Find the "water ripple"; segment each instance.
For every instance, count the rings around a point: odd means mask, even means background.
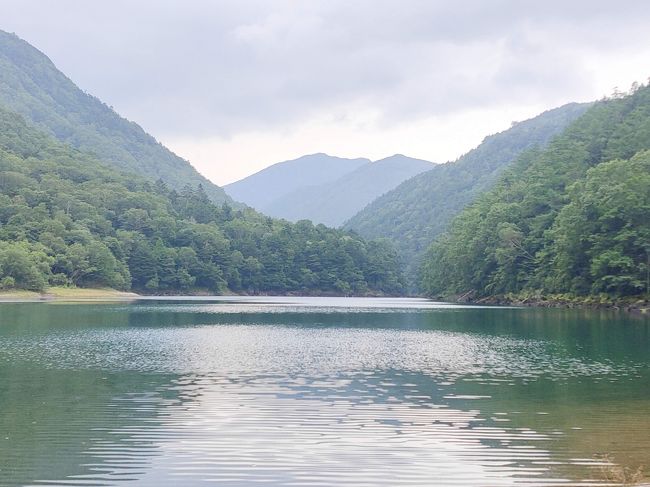
[[[96,307],[95,325],[56,323],[38,328],[0,328],[0,485],[203,485],[364,486],[427,485],[494,486],[603,485],[598,469],[608,462],[594,458],[594,445],[608,444],[634,458],[650,449],[650,410],[648,362],[635,355],[625,356],[579,351],[573,341],[412,327],[412,302],[364,301],[352,311],[329,302],[327,327],[319,322],[326,307],[318,299],[300,308],[282,298],[266,303],[147,303],[136,306]],[[60,316],[88,316],[72,307]],[[353,313],[364,326],[346,326]],[[377,310],[386,315],[377,327]],[[178,313],[187,313],[175,326]],[[164,327],[150,324],[164,319]]]
[[[444,377],[447,381],[481,379],[533,380],[542,376],[557,380],[580,376],[601,378],[634,376],[646,365],[641,363],[589,359],[573,356],[561,346],[550,342],[439,331],[331,328],[326,329],[260,325],[211,325],[177,328],[96,329],[56,333],[38,337],[0,337],[1,360],[12,362],[31,360],[48,367],[77,369],[90,368],[178,373],[225,371],[230,374],[258,372],[267,373],[329,373],[360,370],[396,370],[417,371],[433,377]]]

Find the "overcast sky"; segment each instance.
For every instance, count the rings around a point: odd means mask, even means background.
[[[484,136],[507,128],[512,121],[525,119],[566,102],[592,100],[650,77],[650,1],[575,1],[343,0],[259,1],[67,0],[0,0],[0,29],[14,32],[46,53],[77,85],[106,102],[127,118],[135,121],[219,185],[231,182],[276,162],[315,152],[376,159],[399,153],[438,162],[454,159],[479,143]]]

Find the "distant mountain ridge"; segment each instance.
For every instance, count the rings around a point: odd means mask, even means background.
[[[333,181],[317,186],[310,186],[294,192],[274,201],[265,211],[272,216],[281,217],[293,221],[307,219],[330,226],[338,227],[378,197],[395,187],[402,182],[433,167],[433,163],[398,154],[381,160],[367,163]]]
[[[225,187],[228,194],[236,200],[241,201],[268,215],[294,221],[307,220],[332,226],[339,226],[376,198],[413,176],[432,168],[434,163],[398,154],[373,162],[367,159],[343,159],[322,154],[315,154],[276,164],[242,180]]]
[[[55,66],[46,55],[17,36],[0,30],[0,104],[21,115],[31,124],[60,140],[80,150],[90,153],[107,166],[137,173],[151,180],[161,179],[172,188],[179,189],[186,185],[197,187],[200,183],[212,201],[218,203],[230,200],[222,189],[198,173],[189,162],[174,154],[136,124],[123,118],[101,101],[81,90]]]
[[[256,173],[236,182],[223,186],[226,191],[234,200],[242,202],[264,213],[273,201],[308,186],[315,186],[333,181],[365,164],[371,162],[366,158],[351,159],[335,157],[322,153],[317,153],[290,160],[276,163]]]
[[[451,219],[483,192],[494,184],[499,174],[523,152],[534,147],[543,147],[586,111],[590,105],[573,103],[543,113],[531,119],[515,124],[508,130],[486,137],[480,145],[455,161],[437,165],[428,171],[410,178],[374,201],[344,224],[343,228],[356,231],[366,238],[388,238],[395,244],[403,261],[414,271],[421,256],[435,238],[446,229]]]

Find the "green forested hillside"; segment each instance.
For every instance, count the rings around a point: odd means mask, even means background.
[[[650,107],[650,87],[639,87],[627,96],[598,102],[544,150],[530,151],[521,157],[503,174],[494,188],[482,196],[455,219],[448,232],[437,241],[427,253],[423,274],[423,286],[426,292],[433,295],[473,292],[475,296],[525,292],[587,294],[606,293],[612,297],[648,293],[650,254]]]
[[[197,187],[200,183],[209,197],[215,202],[229,201],[223,190],[202,176],[185,160],[175,155],[143,130],[140,126],[121,117],[113,110],[96,98],[84,92],[54,66],[47,56],[16,36],[0,30],[0,104],[21,115],[31,124],[71,146],[95,155],[100,162],[108,166],[142,175],[153,180],[162,179],[172,188],[180,189],[186,185]]]
[[[394,242],[401,256],[411,269],[415,269],[422,254],[435,238],[446,229],[451,219],[480,194],[492,186],[500,173],[520,154],[531,147],[544,145],[587,109],[586,104],[571,104],[546,112],[530,120],[518,123],[508,130],[488,137],[476,148],[454,162],[439,165],[406,181],[393,190],[381,196],[344,224],[343,228],[354,230],[367,238],[386,237]]]
[[[156,293],[187,292],[197,288],[213,292],[236,291],[262,293],[311,293],[354,294],[377,293],[400,294],[402,283],[396,254],[387,242],[367,242],[356,236],[305,221],[294,224],[266,217],[252,210],[235,210],[226,204],[217,208],[201,188],[170,189],[163,181],[154,182],[104,166],[90,155],[76,150],[31,127],[20,115],[0,109],[0,287],[41,290],[50,285],[105,286]]]

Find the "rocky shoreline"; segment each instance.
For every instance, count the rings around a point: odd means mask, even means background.
[[[561,295],[521,294],[511,294],[482,297],[477,297],[475,293],[470,292],[459,296],[455,296],[452,300],[455,302],[482,305],[500,305],[551,308],[567,308],[600,309],[619,310],[650,317],[650,301],[648,297],[640,296],[616,299],[606,296],[583,296]]]

